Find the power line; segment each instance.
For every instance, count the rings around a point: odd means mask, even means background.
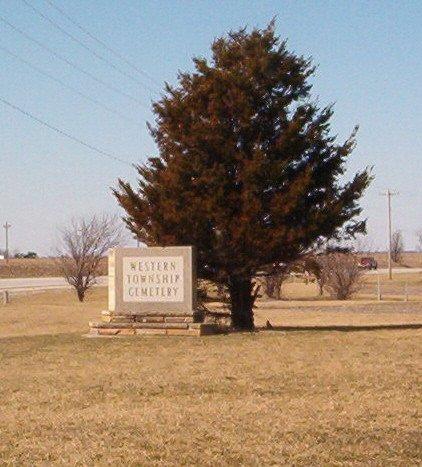
[[[132,75],[126,72],[120,68],[103,56],[98,53],[90,47],[73,35],[63,28],[47,15],[42,12],[35,7],[27,0],[21,0],[25,5],[46,21],[50,23],[54,27],[67,37],[68,37],[97,58],[105,63],[124,76],[130,79],[143,86],[151,92],[156,92],[156,91]]]
[[[130,61],[124,57],[121,53],[113,49],[100,39],[92,34],[91,32],[81,25],[63,10],[59,7],[51,0],[45,0],[46,2],[63,16],[85,34],[95,41],[107,50],[113,54],[125,63],[134,70],[151,80],[157,86],[156,80],[147,73],[135,65]]]
[[[54,81],[69,90],[77,94],[81,97],[102,108],[109,112],[114,114],[127,121],[137,124],[138,122],[128,117],[116,110],[110,107],[94,98],[87,95],[81,92],[77,89],[69,85],[57,78],[46,72],[40,68],[17,55],[11,51],[4,47],[0,45],[0,50],[1,50],[25,65],[39,73]]]
[[[69,139],[82,145],[103,156],[109,158],[126,165],[132,166],[132,163],[129,162],[114,155],[96,147],[50,124],[39,118],[1,97],[0,98],[0,102],[1,102],[19,112],[30,118],[40,124],[52,130]]]
[[[129,94],[110,84],[105,82],[91,73],[62,56],[39,41],[35,39],[20,29],[9,22],[4,17],[0,16],[0,21],[7,25],[16,32],[20,34],[28,40],[35,43],[41,48],[45,50],[60,60],[82,73],[86,75],[103,86],[110,89],[115,92],[135,102],[145,108],[150,110],[148,106],[147,106],[137,99]]]

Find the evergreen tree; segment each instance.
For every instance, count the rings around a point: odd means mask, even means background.
[[[321,239],[335,237],[342,231],[351,234],[365,229],[365,223],[355,219],[361,212],[358,202],[371,178],[367,169],[357,173],[351,181],[342,183],[346,160],[354,148],[356,128],[346,142],[338,145],[330,132],[331,106],[321,109],[311,101],[309,78],[314,71],[311,61],[288,51],[285,43],[276,36],[272,21],[266,29],[249,32],[243,29],[213,41],[211,60],[194,58],[194,73],[180,73],[178,86],[166,85],[166,94],[153,106],[157,125],[149,127],[159,149],[158,157],[150,157],[145,165],[138,166],[139,186],[135,189],[121,179],[114,193],[127,215],[125,220],[130,230],[147,245],[194,245],[197,249],[199,276],[227,286],[229,291],[233,326],[243,329],[253,330],[254,274],[269,265],[291,262]]]

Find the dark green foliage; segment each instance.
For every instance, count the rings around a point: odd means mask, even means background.
[[[13,256],[16,258],[30,259],[34,259],[38,257],[37,253],[32,251],[28,251],[27,253],[17,253]]]
[[[150,128],[159,149],[159,156],[149,158],[148,163],[137,168],[140,177],[137,189],[120,180],[115,195],[127,214],[126,222],[130,230],[147,245],[193,245],[197,247],[199,276],[227,285],[230,292],[233,324],[250,330],[253,326],[252,310],[254,297],[252,281],[256,270],[275,263],[289,263],[322,238],[333,238],[344,232],[351,234],[364,229],[364,223],[355,220],[362,210],[357,203],[371,179],[367,170],[357,173],[351,182],[341,183],[346,161],[354,147],[356,129],[345,143],[337,144],[329,132],[332,107],[320,109],[310,99],[310,85],[308,79],[314,71],[311,61],[287,51],[285,42],[280,42],[274,31],[274,23],[265,29],[248,32],[243,29],[213,42],[211,62],[201,58],[194,59],[196,71],[192,73],[180,73],[178,87],[166,86],[166,95],[154,106],[156,125]]]

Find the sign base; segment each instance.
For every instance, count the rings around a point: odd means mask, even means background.
[[[195,322],[195,314],[159,314],[155,313],[147,314],[138,314],[124,313],[117,314],[107,311],[102,311],[102,322],[89,322],[90,331],[88,337],[115,336],[142,335],[169,335],[198,336],[218,334],[227,332],[227,328],[218,324]]]

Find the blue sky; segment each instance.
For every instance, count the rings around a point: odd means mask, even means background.
[[[334,103],[333,132],[342,140],[348,136],[355,124],[359,124],[358,145],[349,164],[349,174],[366,166],[373,166],[376,179],[363,200],[364,216],[368,218],[369,239],[377,249],[386,245],[386,199],[379,193],[387,188],[401,192],[393,199],[394,227],[403,231],[407,249],[415,246],[415,230],[422,229],[422,189],[421,185],[422,165],[422,1],[239,1],[53,0],[56,4],[92,33],[150,75],[153,82],[128,67],[87,37],[44,0],[26,0],[67,31],[110,60],[132,78],[122,75],[55,29],[20,0],[0,0],[0,16],[95,76],[142,102],[144,106],[103,86],[54,57],[0,22],[0,97],[89,143],[130,162],[140,162],[156,152],[154,144],[145,127],[145,121],[153,121],[149,103],[159,95],[149,89],[161,89],[164,81],[175,82],[177,70],[192,70],[191,58],[196,55],[209,56],[209,47],[214,38],[242,26],[265,26],[272,17],[277,16],[277,32],[288,41],[289,49],[313,58],[318,67],[312,91],[322,105]],[[18,112],[0,103],[0,222],[10,221],[11,250],[34,250],[48,255],[55,245],[57,228],[74,216],[102,212],[119,212],[110,190],[119,177],[133,181],[136,177],[131,167],[97,155],[89,150],[39,125]],[[5,52],[5,48],[60,80],[119,112],[121,117],[96,106],[16,60]],[[1,231],[0,248],[4,246],[4,235]]]

